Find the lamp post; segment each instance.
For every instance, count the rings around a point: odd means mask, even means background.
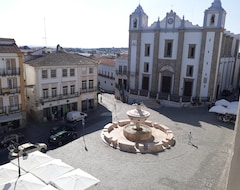
[[[10,144],[8,148],[9,152],[11,153],[15,152],[17,153],[18,165],[18,177],[22,176],[21,175],[20,159],[20,156],[22,156],[24,161],[25,160],[26,160],[28,156],[28,155],[23,149],[22,154],[23,155],[20,155],[20,151],[19,151],[17,146],[15,144],[14,142],[14,144]]]

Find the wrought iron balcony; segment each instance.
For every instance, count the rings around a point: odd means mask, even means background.
[[[80,88],[80,93],[85,93],[97,91],[98,88],[96,87],[92,87],[94,88]]]
[[[9,76],[16,75],[20,75],[20,68],[16,68],[12,69],[7,69],[9,70],[5,69],[0,69],[0,76],[7,76],[11,75]]]
[[[43,103],[45,102],[49,102],[61,100],[65,99],[74,98],[79,96],[79,93],[77,92],[73,93],[65,94],[61,94],[56,96],[51,96],[43,97],[39,98],[39,102]]]
[[[7,115],[15,113],[17,113],[21,112],[22,108],[22,105],[20,104],[16,105],[6,106],[0,107],[0,115]]]

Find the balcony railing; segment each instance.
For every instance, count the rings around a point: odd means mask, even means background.
[[[9,94],[21,93],[20,92],[21,88],[19,87],[15,87],[17,88],[0,88],[0,95]]]
[[[10,114],[17,113],[21,112],[22,108],[22,105],[20,104],[17,105],[7,106],[0,107],[0,115]]]
[[[98,73],[99,76],[111,79],[113,79],[114,81],[115,77],[102,74]]]
[[[80,93],[85,93],[97,91],[98,88],[96,87],[92,87],[94,88],[80,88]]]
[[[11,75],[9,76],[14,75],[20,75],[20,68],[16,68],[12,69],[8,69],[10,70],[4,69],[0,69],[0,76],[6,76]]]
[[[56,96],[52,96],[44,97],[39,98],[39,102],[43,103],[45,102],[49,102],[61,100],[66,99],[77,97],[79,96],[79,94],[77,91],[76,93],[66,94],[61,94]]]
[[[116,74],[119,75],[127,75],[128,73],[128,71],[120,70],[116,70]]]

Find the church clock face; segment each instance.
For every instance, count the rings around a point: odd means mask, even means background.
[[[170,18],[167,20],[168,24],[172,24],[174,20],[172,19],[174,18]]]

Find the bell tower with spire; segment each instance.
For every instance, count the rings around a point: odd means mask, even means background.
[[[206,28],[224,28],[225,26],[226,12],[222,7],[222,5],[221,0],[214,0],[214,1],[211,6],[207,9],[205,10],[204,17],[203,27]]]
[[[135,10],[130,16],[129,29],[132,30],[139,30],[145,28],[149,27],[148,26],[148,17],[142,8],[140,4],[139,4],[137,8]]]

